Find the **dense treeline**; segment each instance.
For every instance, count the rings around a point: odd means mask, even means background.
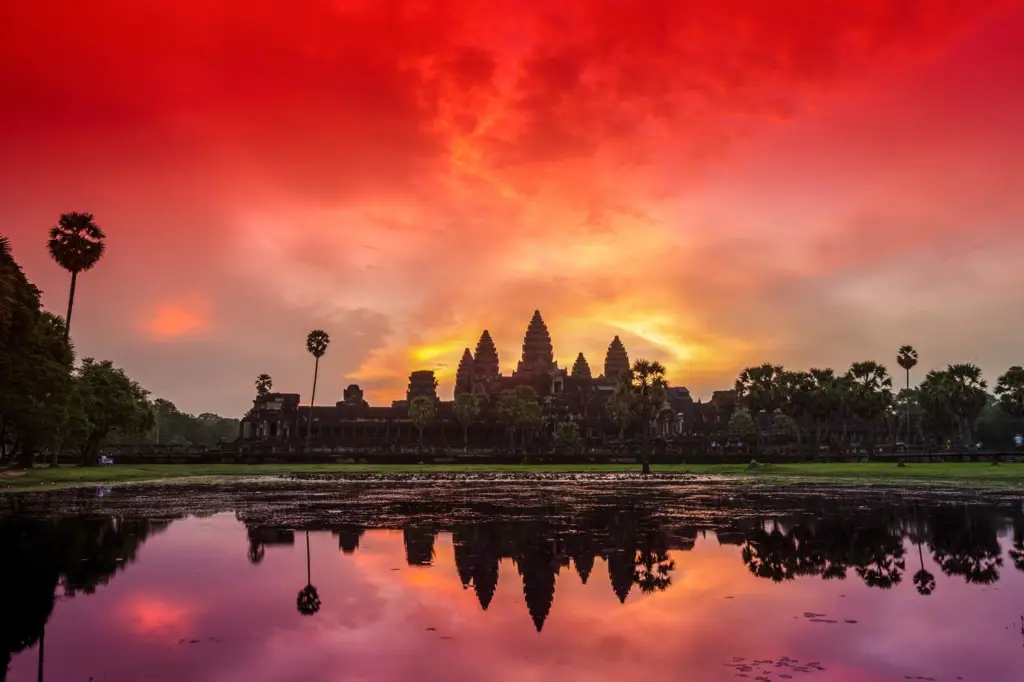
[[[26,277],[13,255],[8,238],[0,236],[0,465],[13,463],[30,467],[39,457],[47,454],[55,465],[58,451],[77,450],[83,464],[95,463],[104,444],[115,440],[138,439],[156,441],[158,413],[146,390],[110,362],[85,357],[77,367],[65,319],[42,310],[39,290]],[[72,312],[77,275],[93,267],[103,254],[103,234],[88,213],[64,214],[50,232],[49,250],[55,261],[72,274],[67,319]],[[237,436],[237,421],[206,414],[195,417],[180,414],[169,402],[157,401],[167,414],[160,440],[180,438],[187,442],[209,444]]]
[[[778,365],[766,364],[745,369],[739,376],[735,386],[738,408],[728,420],[731,436],[756,440],[758,447],[784,443],[807,444],[808,438],[815,449],[825,445],[843,452],[857,447],[870,449],[879,444],[900,442],[928,447],[972,446],[979,442],[986,447],[1008,447],[1021,430],[1024,416],[1024,369],[1016,365],[999,377],[993,395],[978,366],[970,364],[954,364],[940,370],[929,371],[918,386],[910,387],[910,370],[917,364],[917,352],[910,346],[901,347],[896,359],[906,372],[906,387],[894,392],[892,378],[884,365],[873,361],[856,362],[843,374],[830,369],[790,370]]]

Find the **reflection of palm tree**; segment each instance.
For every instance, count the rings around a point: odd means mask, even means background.
[[[248,559],[251,564],[258,565],[263,560],[265,553],[265,547],[258,539],[250,537],[249,542]]]
[[[785,534],[775,525],[770,533],[760,527],[749,535],[747,541],[743,546],[741,555],[744,562],[752,574],[758,577],[767,578],[775,582],[794,579],[798,564],[795,538],[790,534]]]
[[[643,593],[648,594],[658,591],[663,591],[671,585],[671,577],[670,573],[675,567],[675,563],[663,549],[656,550],[644,550],[639,553],[633,579]]]
[[[939,507],[932,512],[933,520],[932,524],[933,534],[931,545],[934,559],[946,575],[961,575],[967,583],[981,584],[991,584],[999,579],[999,568],[1002,564],[1001,549],[997,538],[995,524],[989,510],[970,508],[965,505],[962,513],[954,508]]]
[[[311,584],[311,572],[309,538],[309,532],[306,531],[307,573],[307,585],[299,591],[297,599],[297,609],[301,615],[314,615],[320,610],[321,602],[316,587]]]
[[[919,551],[920,570],[915,573],[913,577],[913,581],[917,591],[920,595],[925,596],[932,594],[936,587],[935,576],[925,569],[923,563],[923,551],[922,547],[924,537],[923,528],[918,518],[918,511],[916,505],[914,507],[914,527],[910,535],[911,542],[916,545]]]
[[[1008,553],[1016,569],[1020,571],[1024,572],[1024,516],[1019,508],[1015,512],[1013,519],[1013,546]]]

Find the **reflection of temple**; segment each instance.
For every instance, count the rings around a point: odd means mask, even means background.
[[[436,534],[450,531],[457,577],[485,612],[492,603],[501,572],[521,584],[525,607],[534,628],[540,632],[555,608],[556,584],[573,570],[590,589],[610,590],[618,602],[670,588],[678,553],[693,550],[699,539],[710,532],[719,545],[729,546],[754,577],[781,582],[815,577],[827,580],[855,577],[871,589],[910,589],[924,596],[943,591],[943,576],[974,586],[995,584],[1008,565],[1024,572],[1024,509],[1019,505],[952,504],[913,506],[844,504],[839,501],[817,500],[804,504],[804,512],[778,511],[770,500],[760,519],[745,515],[727,525],[716,526],[696,518],[674,518],[665,512],[664,500],[634,502],[612,497],[590,505],[563,503],[534,508],[516,508],[516,514],[474,513],[467,522],[457,509],[439,510],[435,499],[411,504],[388,529],[401,526],[407,564],[418,566],[434,565]],[[92,593],[132,567],[143,543],[171,523],[113,516],[37,518],[9,517],[0,519],[0,545],[5,551],[0,566],[0,600],[6,617],[0,618],[0,681],[13,655],[35,647],[40,655],[58,590],[66,597]],[[246,528],[239,535],[239,562],[245,549],[250,560],[257,564],[273,547],[295,547],[295,530],[318,530],[333,533],[341,552],[357,552],[368,522],[378,524],[385,502],[366,509],[348,508],[343,517],[321,526],[307,520],[292,526],[275,525],[260,509],[240,509],[235,516]],[[594,570],[607,570],[608,580],[592,581]],[[59,655],[59,650],[45,648],[49,655]]]
[[[504,390],[528,385],[536,391],[549,423],[567,418],[579,422],[585,442],[600,443],[620,432],[606,406],[622,373],[630,367],[629,354],[618,335],[610,341],[601,373],[595,377],[584,354],[579,352],[569,370],[558,365],[548,329],[539,311],[535,311],[528,325],[516,369],[509,375],[501,374],[497,349],[488,330],[482,331],[474,351],[465,348],[456,373],[454,394],[470,393],[478,396],[482,414],[469,429],[469,442],[476,446],[502,445],[508,441],[503,428],[496,420],[497,396]],[[410,376],[406,399],[385,407],[368,406],[358,385],[345,388],[343,399],[332,406],[302,406],[299,394],[275,393],[257,397],[241,424],[241,442],[273,448],[303,439],[312,413],[311,435],[315,443],[328,447],[338,446],[377,450],[397,444],[418,442],[419,432],[408,416],[408,403],[415,397],[423,396],[437,400],[437,416],[425,431],[425,442],[432,445],[462,445],[462,429],[455,417],[452,401],[439,401],[433,370],[416,370]],[[717,391],[708,403],[695,402],[685,387],[669,388],[660,433],[667,436],[719,431],[726,425],[736,399],[732,391]]]

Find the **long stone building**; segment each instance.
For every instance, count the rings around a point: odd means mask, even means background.
[[[595,377],[584,354],[579,352],[570,369],[560,367],[556,361],[550,335],[540,312],[535,311],[525,332],[521,356],[513,373],[502,375],[496,346],[488,330],[482,331],[474,351],[465,348],[458,366],[453,396],[463,393],[477,394],[482,408],[479,420],[469,427],[469,442],[476,447],[507,443],[504,427],[498,423],[493,408],[501,391],[522,386],[532,386],[544,408],[546,429],[551,430],[555,421],[570,419],[580,422],[582,434],[587,441],[604,440],[620,432],[607,413],[607,403],[621,374],[631,366],[627,350],[618,335],[609,342],[601,373]],[[433,423],[425,429],[424,441],[432,445],[462,445],[463,431],[453,413],[453,401],[441,401],[437,395],[437,382],[432,369],[411,372],[405,400],[396,401],[390,406],[369,406],[357,384],[346,388],[341,400],[332,405],[310,407],[301,404],[299,393],[272,393],[257,397],[240,424],[240,440],[270,446],[303,440],[308,427],[314,445],[327,447],[339,446],[379,450],[418,441],[419,431],[408,416],[408,403],[417,396],[427,396],[437,401],[437,414]],[[717,392],[710,403],[694,402],[687,389],[675,386],[668,391],[664,418],[659,425],[660,433],[666,437],[692,432],[702,427],[709,431],[727,422],[735,398],[730,391]]]

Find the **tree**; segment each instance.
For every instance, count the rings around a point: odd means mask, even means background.
[[[468,426],[475,421],[480,413],[480,409],[478,397],[474,394],[470,393],[461,393],[456,395],[453,410],[455,417],[463,429],[464,443],[465,447],[468,443]]]
[[[419,434],[419,447],[422,451],[423,443],[423,436],[424,428],[434,420],[436,413],[436,404],[435,400],[426,396],[418,396],[413,399],[409,405],[409,416],[413,423],[418,428]]]
[[[632,417],[637,423],[641,431],[641,448],[642,474],[650,474],[650,437],[652,427],[661,410],[666,398],[667,381],[665,377],[665,369],[660,363],[637,359],[629,370],[623,374],[616,390],[622,402],[629,405]]]
[[[316,587],[311,584],[311,570],[309,536],[309,532],[306,530],[307,577],[307,584],[299,592],[297,598],[297,609],[300,614],[306,616],[314,615],[320,610],[321,602]]]
[[[14,258],[7,240],[0,237],[0,463],[16,452],[21,465],[30,465],[38,447],[49,447],[56,454],[61,435],[70,416],[73,351],[67,340],[63,320],[42,310],[40,304],[40,292],[26,277]]]
[[[766,363],[759,366],[744,369],[740,374],[735,385],[738,405],[746,408],[757,423],[757,415],[762,412],[766,413],[769,427],[768,442],[770,446],[772,438],[772,419],[774,415],[784,405],[784,398],[780,383],[785,370],[782,366]]]
[[[531,386],[520,386],[514,389],[504,389],[499,396],[497,409],[499,422],[503,424],[509,433],[511,446],[514,452],[515,446],[514,442],[516,430],[520,431],[525,445],[525,427],[540,423],[542,413],[536,391]]]
[[[1000,406],[1010,415],[1017,418],[1024,417],[1024,369],[1020,366],[1013,366],[998,378],[995,392],[999,400]]]
[[[307,336],[306,346],[309,353],[313,355],[315,359],[314,378],[311,399],[309,419],[307,425],[307,430],[305,446],[308,450],[314,419],[314,413],[315,395],[318,373],[318,367],[320,358],[325,354],[330,341],[328,334],[325,331],[317,329],[310,332]]]
[[[731,437],[744,440],[757,433],[757,427],[755,422],[747,409],[740,408],[733,411],[727,426],[728,432]]]
[[[562,421],[555,424],[554,435],[554,440],[557,445],[571,450],[575,450],[581,441],[581,437],[579,425],[573,421]]]
[[[839,415],[841,408],[841,388],[834,371],[829,368],[812,368],[809,372],[810,379],[808,388],[807,403],[807,411],[815,424],[815,454],[819,451],[822,430],[830,427]]]
[[[268,396],[273,387],[273,382],[270,375],[265,373],[260,373],[257,378],[255,384],[258,396],[263,397]]]
[[[904,345],[899,350],[897,356],[897,361],[901,368],[905,369],[906,377],[906,389],[909,395],[910,385],[910,370],[914,368],[918,363],[918,352],[911,345]],[[907,400],[906,409],[906,424],[907,444],[909,445],[911,435],[910,402]]]
[[[851,401],[850,406],[853,414],[864,421],[867,426],[872,447],[876,439],[876,426],[878,421],[886,412],[892,402],[892,381],[885,367],[874,361],[853,362],[847,375],[850,382],[851,391],[850,395]]]
[[[779,413],[774,416],[772,426],[774,432],[799,441],[799,427],[796,421],[788,415]]]
[[[51,228],[49,233],[48,250],[53,260],[62,268],[71,273],[71,280],[67,315],[65,319],[65,338],[69,338],[77,277],[78,273],[87,271],[96,265],[105,253],[105,234],[95,223],[92,213],[62,213],[57,224]]]
[[[982,377],[980,368],[972,364],[957,364],[948,366],[945,370],[928,372],[920,387],[920,399],[923,411],[933,427],[941,431],[953,426],[961,443],[969,443],[971,439],[971,426],[981,413],[987,403],[986,382]]]
[[[608,398],[606,405],[607,411],[609,415],[619,428],[619,441],[624,440],[625,429],[629,426],[632,420],[631,402],[630,397],[628,392],[623,392],[617,391]]]
[[[122,369],[114,367],[110,361],[97,362],[92,358],[85,358],[78,372],[78,385],[81,392],[82,407],[89,424],[88,434],[81,448],[82,465],[94,464],[104,441],[114,430],[126,434],[144,433],[155,427],[155,413],[148,399],[148,392],[126,375]]]

